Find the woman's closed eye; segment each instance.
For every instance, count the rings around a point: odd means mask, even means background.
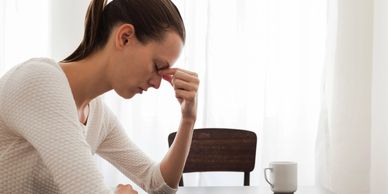
[[[155,62],[155,69],[158,73],[158,71],[170,68],[169,65],[164,65],[156,64]]]
[[[155,63],[154,66],[155,71],[158,72],[160,69],[159,65]]]

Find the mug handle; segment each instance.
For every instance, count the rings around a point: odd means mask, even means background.
[[[274,170],[271,168],[265,168],[264,171],[264,177],[266,181],[266,182],[270,184],[271,188],[274,188],[273,182],[272,184],[267,177],[267,173],[268,169],[270,171]]]

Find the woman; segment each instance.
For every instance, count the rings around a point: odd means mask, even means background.
[[[97,153],[117,167],[124,174],[149,193],[175,193],[191,143],[192,132],[196,117],[197,91],[199,83],[196,73],[171,67],[179,56],[185,40],[185,31],[182,19],[175,5],[169,0],[114,0],[108,4],[103,0],[92,0],[86,16],[84,37],[80,45],[71,55],[58,64],[50,59],[32,59],[13,68],[0,79],[0,193],[111,193],[105,185],[93,159],[93,154]],[[175,142],[160,163],[153,162],[128,139],[123,128],[113,114],[104,104],[98,96],[113,89],[122,97],[128,99],[152,87],[158,88],[162,79],[170,82],[174,89],[176,97],[181,106],[182,117]],[[129,185],[119,185],[116,189],[115,193],[138,193]]]

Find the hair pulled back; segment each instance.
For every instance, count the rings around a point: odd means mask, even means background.
[[[107,4],[107,0],[92,0],[89,6],[85,19],[85,29],[83,39],[77,49],[69,56],[62,61],[66,62],[70,62],[82,60],[96,51],[104,47],[107,42],[113,27],[118,24],[124,23],[128,23],[133,25],[135,29],[135,35],[138,40],[143,43],[146,43],[151,40],[159,41],[163,39],[165,32],[169,30],[175,31],[181,38],[184,43],[185,39],[185,29],[183,21],[178,9],[170,0],[114,0]]]

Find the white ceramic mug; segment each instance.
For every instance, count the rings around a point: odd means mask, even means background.
[[[279,161],[277,162],[272,162],[269,164],[269,168],[265,168],[264,171],[264,175],[265,179],[270,185],[273,192],[278,193],[292,193],[296,191],[297,189],[297,163],[293,162],[285,161]],[[269,171],[269,178],[267,175]]]

